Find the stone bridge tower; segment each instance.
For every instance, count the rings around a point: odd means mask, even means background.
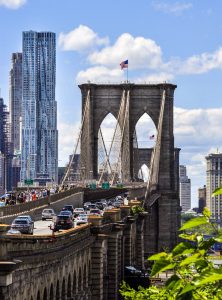
[[[82,95],[82,111],[85,111],[85,121],[82,127],[81,144],[81,164],[84,169],[84,178],[90,178],[90,171],[94,178],[98,177],[98,131],[103,120],[110,112],[117,118],[120,113],[119,121],[120,129],[125,124],[121,154],[123,178],[125,182],[131,182],[134,178],[143,162],[150,167],[151,154],[154,149],[138,149],[137,158],[135,160],[134,134],[136,125],[141,116],[145,113],[149,115],[158,131],[159,120],[161,108],[163,92],[164,90],[165,98],[164,113],[162,118],[161,145],[161,149],[158,164],[158,180],[157,189],[160,196],[158,203],[151,203],[151,216],[147,225],[145,241],[146,241],[145,250],[148,253],[154,253],[163,247],[171,248],[176,243],[178,224],[179,198],[179,186],[178,182],[179,178],[179,150],[174,148],[174,129],[173,118],[174,92],[176,85],[164,83],[160,84],[135,84],[131,83],[111,84],[96,84],[88,83],[79,85]],[[121,109],[122,98],[125,92],[126,101],[122,110]],[[87,95],[89,98],[88,105],[88,109],[85,110]]]

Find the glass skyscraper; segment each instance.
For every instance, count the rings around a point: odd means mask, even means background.
[[[21,181],[28,179],[32,179],[43,182],[42,178],[49,179],[57,183],[58,173],[58,142],[57,119],[57,104],[55,100],[56,70],[56,40],[55,33],[49,32],[40,32],[28,31],[23,33],[23,60],[22,64],[23,84],[22,117],[22,148],[21,171]]]

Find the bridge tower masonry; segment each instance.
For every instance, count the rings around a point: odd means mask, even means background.
[[[122,131],[122,137],[121,162],[124,182],[132,182],[140,167],[144,162],[151,170],[153,148],[147,149],[134,149],[134,134],[137,122],[145,112],[149,115],[156,127],[159,135],[159,156],[154,163],[152,170],[152,174],[156,177],[156,182],[152,188],[154,187],[155,191],[150,192],[145,204],[146,208],[150,214],[145,226],[145,255],[155,253],[165,247],[170,249],[177,243],[177,232],[179,225],[179,149],[174,147],[174,127],[173,116],[174,92],[176,85],[166,83],[158,84],[135,84],[131,83],[111,84],[97,84],[89,83],[80,85],[82,96],[82,112],[85,108],[87,96],[89,96],[89,106],[83,128],[81,139],[81,165],[86,179],[90,178],[90,173],[93,174],[93,178],[98,178],[98,132],[103,119],[111,112],[117,120],[120,111],[119,124]],[[120,109],[124,92],[126,101],[124,109]],[[163,114],[161,119],[161,112],[163,100],[163,93],[165,93]],[[135,159],[135,151],[137,151],[137,159]],[[160,128],[160,119],[162,123]]]

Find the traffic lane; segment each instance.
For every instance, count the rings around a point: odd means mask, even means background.
[[[48,220],[44,221],[40,220],[39,221],[35,221],[34,224],[34,230],[33,234],[36,235],[48,235],[52,234],[52,231],[49,226],[53,226],[53,224],[52,220]]]

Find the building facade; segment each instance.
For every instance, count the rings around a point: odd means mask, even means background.
[[[186,166],[180,165],[179,168],[179,172],[180,190],[180,204],[182,208],[183,213],[191,208],[191,182],[187,175],[186,170]]]
[[[203,212],[204,207],[206,207],[206,186],[205,184],[203,188],[199,188],[198,191],[198,213],[203,213]]]
[[[4,194],[5,192],[5,157],[1,152],[0,150],[0,196]]]
[[[0,151],[1,153],[4,157],[4,187],[5,191],[10,191],[12,186],[11,185],[11,174],[12,170],[11,166],[13,154],[12,156],[12,146],[11,141],[10,130],[9,113],[8,108],[4,103],[4,102],[3,98],[0,98]]]
[[[57,119],[57,104],[55,100],[56,70],[56,40],[55,33],[49,32],[40,32],[28,31],[23,33],[23,60],[22,64],[23,82],[22,118],[22,147],[21,170],[21,180],[30,179],[36,180],[44,178],[57,182],[58,178],[58,142]]]
[[[21,150],[21,128],[22,106],[22,53],[13,53],[12,55],[10,75],[9,90],[9,108],[10,114],[11,134],[11,138],[13,150],[14,153],[22,151]]]
[[[206,157],[207,167],[207,171],[206,177],[207,175],[206,190],[206,204],[207,208],[211,211],[211,214],[212,218],[217,219],[221,219],[222,217],[222,195],[220,195],[213,197],[211,196],[214,190],[219,187],[221,186],[222,178],[222,153],[216,153],[214,154],[210,154]]]

